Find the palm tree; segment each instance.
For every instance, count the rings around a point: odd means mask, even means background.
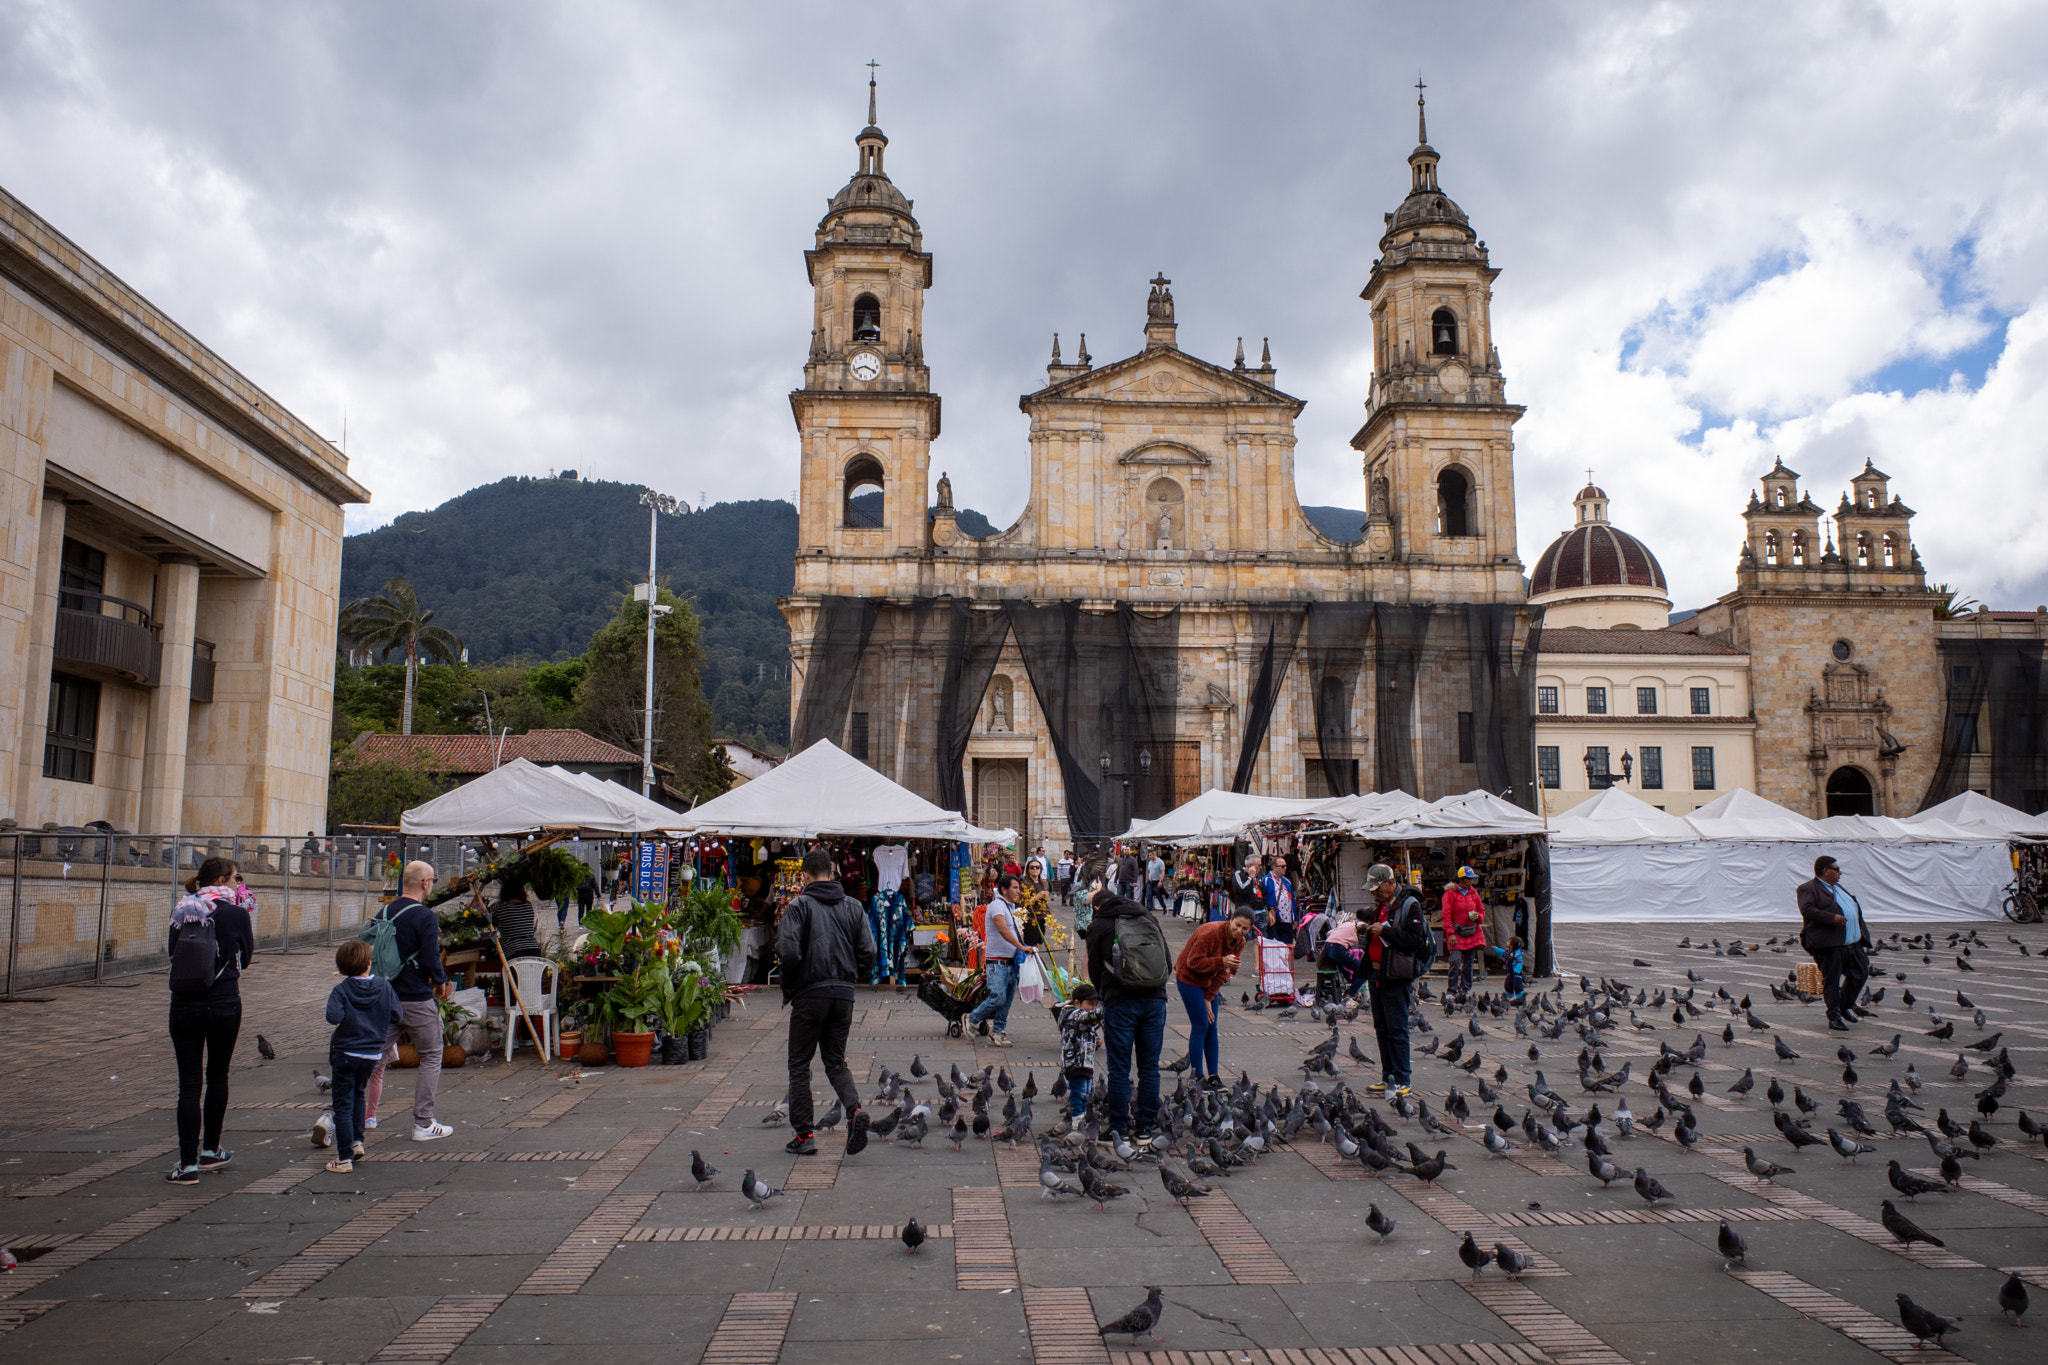
[[[1970,615],[1982,609],[1981,604],[1960,590],[1945,583],[1932,584],[1930,591],[1942,595],[1943,599],[1933,607],[1933,617],[1938,620],[1955,619]]]
[[[432,624],[435,612],[422,609],[412,585],[402,576],[386,581],[382,594],[358,599],[343,608],[339,623],[341,633],[359,645],[387,657],[395,650],[404,650],[406,669],[401,733],[412,734],[417,667],[423,654],[438,656],[445,662],[459,661],[464,649],[461,640],[445,627]]]

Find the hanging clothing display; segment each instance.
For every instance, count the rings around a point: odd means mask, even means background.
[[[907,845],[879,845],[873,849],[872,856],[877,872],[879,888],[886,891],[899,891],[908,874],[910,854]]]
[[[910,903],[900,892],[885,890],[876,893],[867,906],[868,919],[877,949],[876,961],[868,984],[879,984],[886,979],[902,981],[906,955],[910,944],[912,919]]]

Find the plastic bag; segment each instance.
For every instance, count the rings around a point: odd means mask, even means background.
[[[1021,957],[1019,968],[1018,998],[1027,1003],[1037,1003],[1046,990],[1046,977],[1035,953]]]

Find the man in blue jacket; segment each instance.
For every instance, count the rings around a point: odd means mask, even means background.
[[[437,1001],[447,998],[453,989],[441,960],[438,915],[424,903],[437,878],[431,864],[414,860],[403,867],[402,894],[379,913],[393,922],[403,967],[392,983],[400,1003],[403,1030],[419,1054],[413,1109],[413,1140],[423,1142],[451,1136],[452,1126],[436,1121],[434,1110],[445,1043]],[[396,1042],[401,1026],[393,1026],[388,1041]]]

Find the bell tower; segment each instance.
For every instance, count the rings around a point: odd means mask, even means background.
[[[928,543],[926,495],[930,445],[940,429],[940,400],[932,392],[922,344],[922,308],[933,270],[909,201],[884,170],[888,140],[876,120],[876,85],[871,73],[867,125],[856,134],[857,166],[849,182],[831,199],[804,260],[814,295],[813,326],[802,386],[790,395],[801,444],[797,592],[831,591],[829,562],[836,557],[892,557],[907,551],[922,552]]]
[[[1508,403],[1490,322],[1491,285],[1498,274],[1462,209],[1444,194],[1438,178],[1440,156],[1427,140],[1422,82],[1418,81],[1418,143],[1410,154],[1411,189],[1397,210],[1386,215],[1380,251],[1361,296],[1371,309],[1375,366],[1363,426],[1350,443],[1361,453],[1369,511],[1364,548],[1368,564],[1405,566],[1406,593],[1439,601],[1512,601],[1523,596],[1515,529],[1512,428],[1524,409]]]

